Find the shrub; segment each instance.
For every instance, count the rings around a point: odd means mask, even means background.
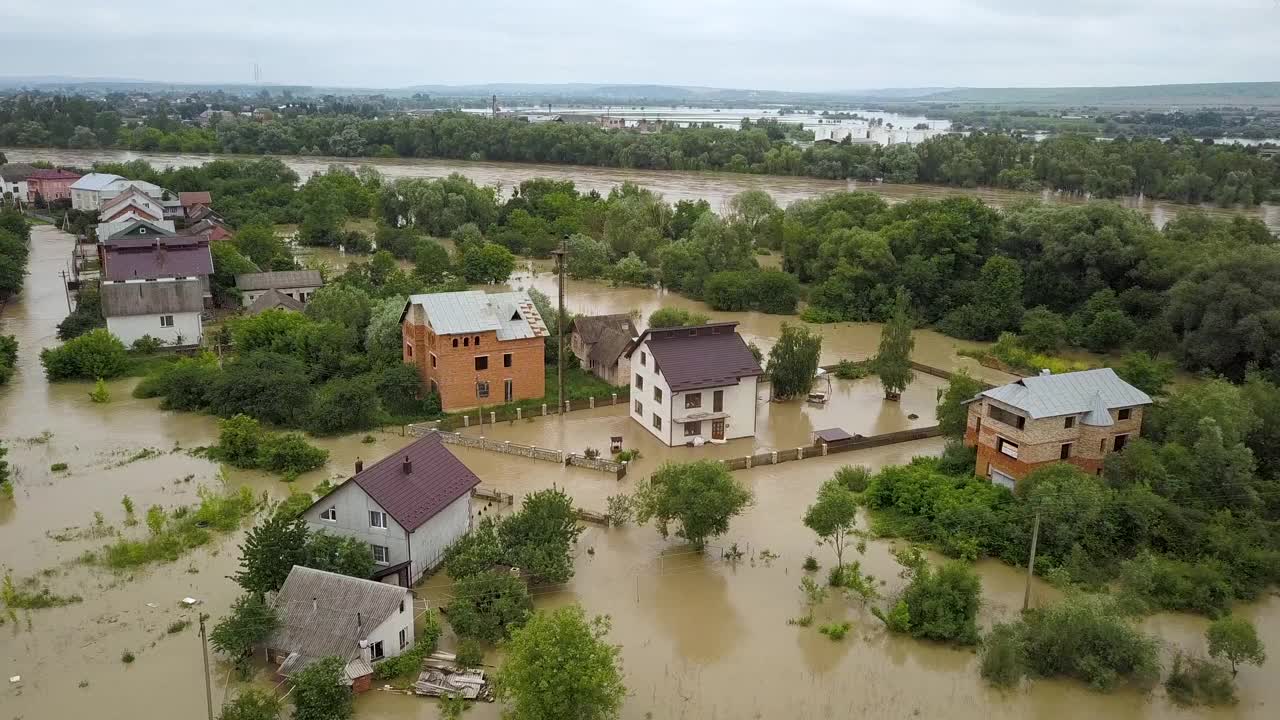
[[[815,557],[811,555],[807,555],[802,566],[805,571],[813,572],[818,570],[821,567]]]
[[[122,653],[121,657],[121,661],[125,664],[131,664],[137,659],[134,653],[128,650],[127,650]]]
[[[681,308],[667,307],[655,311],[648,317],[648,328],[684,327],[702,325],[708,323],[709,319],[706,314],[692,312]]]
[[[856,363],[847,359],[843,359],[836,364],[833,373],[839,379],[851,380],[864,378],[870,375],[871,370],[867,363]]]
[[[1144,551],[1136,557],[1122,562],[1120,572],[1120,587],[1126,600],[1139,603],[1139,607],[1148,610],[1192,611],[1215,617],[1227,612],[1233,599],[1234,589],[1221,562],[1211,559],[1193,563],[1170,558]]]
[[[366,429],[375,426],[383,414],[375,387],[366,377],[354,378],[335,378],[324,384],[317,392],[306,425],[307,430],[318,435],[327,435]]]
[[[844,319],[839,312],[835,310],[809,305],[802,311],[800,316],[801,320],[807,323],[818,324],[824,324],[840,322]]]
[[[835,480],[851,492],[860,493],[866,490],[871,477],[870,471],[865,466],[854,466],[846,465],[839,468],[833,476]]]
[[[1236,675],[1240,662],[1260,666],[1266,661],[1265,649],[1254,625],[1248,619],[1234,615],[1228,615],[1213,622],[1206,632],[1210,656],[1216,658],[1225,658],[1231,665],[1232,674]]]
[[[429,655],[436,650],[442,631],[438,610],[430,609],[424,619],[423,627],[415,632],[415,642],[412,648],[395,657],[383,660],[374,666],[374,678],[379,681],[384,681],[402,677],[416,679],[422,668],[422,661]]]
[[[133,351],[141,354],[148,355],[153,354],[164,346],[164,341],[149,335],[145,335],[133,342],[131,347]]]
[[[316,661],[296,675],[293,679],[294,720],[345,720],[353,715],[353,699],[351,689],[341,683],[345,659],[335,656]]]
[[[299,433],[283,433],[281,434],[269,434],[263,438],[257,456],[258,466],[269,471],[287,475],[296,475],[321,467],[328,461],[329,451],[309,444]]]
[[[844,639],[852,626],[850,622],[846,621],[838,623],[832,623],[819,628],[819,632],[834,641],[839,641]]]
[[[1120,610],[1115,601],[1105,597],[1073,594],[1051,606],[1028,613],[1022,622],[1025,654],[1029,673],[1043,677],[1068,677],[1081,680],[1100,690],[1111,690],[1123,681],[1147,688],[1159,678],[1158,641],[1138,629]]]
[[[1002,623],[994,626],[992,630],[983,640],[980,667],[981,675],[990,683],[998,687],[1009,688],[1016,686],[1027,673],[1024,642],[1021,636],[1022,626],[1017,623]]]
[[[111,396],[110,391],[105,382],[101,377],[96,382],[93,390],[89,392],[89,396],[92,402],[96,404],[104,404],[110,402]]]
[[[67,470],[68,464],[64,462],[59,462],[51,465],[50,470],[54,472],[61,472]]]
[[[219,720],[279,720],[283,707],[283,701],[271,691],[250,687],[241,691],[228,703],[224,705],[219,716]]]
[[[611,495],[607,499],[607,512],[609,520],[611,526],[618,527],[624,526],[632,520],[634,513],[634,504],[631,496],[626,494]]]
[[[190,411],[205,409],[209,403],[210,391],[221,371],[215,356],[206,351],[196,356],[182,359],[163,367],[144,378],[134,389],[133,396],[140,398],[162,397],[161,409]]]
[[[41,351],[41,361],[49,380],[54,381],[75,379],[92,380],[100,378],[109,379],[122,375],[128,370],[128,356],[125,345],[104,329],[97,329],[69,341],[56,348],[47,348]]]
[[[1174,657],[1170,673],[1164,683],[1168,696],[1177,703],[1186,706],[1207,705],[1211,706],[1236,704],[1234,678],[1226,668],[1202,658],[1191,657],[1178,652]]]
[[[931,568],[917,547],[895,553],[910,581],[890,613],[899,612],[899,605],[905,605],[907,616],[904,631],[915,637],[967,645],[977,644],[979,638],[976,619],[981,602],[981,580],[969,565],[958,562],[949,562],[937,569]],[[899,625],[894,631],[903,632],[904,628]]]
[[[484,657],[484,653],[480,644],[474,640],[470,639],[463,639],[459,643],[456,653],[456,663],[463,667],[478,667],[482,665]]]

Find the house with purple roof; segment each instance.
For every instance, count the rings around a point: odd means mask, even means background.
[[[631,418],[668,446],[706,441],[719,442],[755,435],[756,427],[756,399],[757,379],[764,373],[747,344],[736,331],[737,322],[722,322],[693,327],[648,328],[624,352],[630,363],[631,383]]]
[[[368,467],[357,459],[354,475],[317,500],[301,514],[311,530],[358,539],[369,544],[377,569],[372,579],[408,587],[443,561],[447,548],[469,531],[471,523],[470,502],[472,491],[480,482],[479,478],[445,447],[439,435],[433,432]]]

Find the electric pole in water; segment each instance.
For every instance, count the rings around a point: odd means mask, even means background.
[[[211,691],[211,684],[207,646],[206,621],[210,615],[203,613],[199,613],[199,633],[201,639],[205,681],[208,720],[213,720],[214,716],[213,709]]]
[[[1027,611],[1029,607],[1031,592],[1031,585],[1034,572],[1034,567],[1040,522],[1040,513],[1037,512],[1034,519],[1033,532],[1030,549],[1030,556],[1028,566],[1026,585],[1024,596],[1023,612]]]
[[[567,255],[567,243],[568,235],[565,235],[559,248],[552,251],[556,262],[558,277],[558,304],[557,327],[557,342],[558,346],[557,359],[557,412],[564,412],[563,392],[564,388],[564,335],[565,313],[564,303],[565,293],[565,263]]]

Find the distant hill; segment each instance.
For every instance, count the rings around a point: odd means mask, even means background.
[[[1219,106],[1223,105],[1271,107],[1280,107],[1280,82],[1252,82],[1248,83],[1218,83],[1101,87],[1019,88],[963,88],[945,89],[911,98],[916,101],[1006,105],[1049,106],[1081,106],[1085,105],[1117,107]]]

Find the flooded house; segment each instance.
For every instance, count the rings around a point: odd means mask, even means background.
[[[570,325],[571,339],[570,346],[573,353],[578,359],[582,367],[598,377],[614,385],[624,385],[630,381],[630,362],[624,352],[638,334],[629,314],[611,314],[609,315],[583,316],[574,317]]]
[[[98,249],[102,268],[101,299],[108,330],[127,345],[147,336],[176,347],[198,346],[202,340],[202,312],[212,300],[208,279],[214,269],[208,242],[203,236],[174,235],[171,221],[152,221],[127,213],[124,217],[98,225]]]
[[[441,562],[448,547],[470,530],[470,493],[480,482],[479,478],[445,447],[439,435],[433,432],[367,468],[357,459],[354,475],[314,502],[302,515],[311,530],[358,539],[369,544],[377,567],[372,579],[408,587]]]
[[[631,418],[668,446],[709,441],[716,442],[753,436],[756,430],[756,387],[763,370],[746,343],[736,331],[737,322],[721,322],[692,327],[649,328],[632,343],[626,353],[631,369]]]
[[[242,307],[252,309],[262,297],[269,294],[282,295],[304,306],[313,294],[325,285],[319,270],[293,270],[237,274],[235,278],[235,283],[241,294]]]
[[[1058,462],[1069,462],[1090,473],[1100,474],[1104,460],[1109,454],[1122,451],[1130,440],[1139,436],[1145,408],[1153,403],[1150,396],[1123,380],[1110,367],[1055,375],[1047,372],[983,391],[969,402],[964,443],[977,449],[976,474],[1011,489],[1036,468]]]
[[[550,332],[526,291],[486,294],[480,290],[411,295],[401,316],[404,362],[415,364],[425,385],[438,394],[444,411],[462,410],[484,405],[494,405],[545,397],[545,341]]]
[[[371,689],[375,663],[386,658],[394,657],[411,648],[414,642],[414,614],[413,597],[407,588],[295,565],[272,601],[279,618],[278,626],[263,644],[268,661],[276,666],[279,677],[292,678],[318,660],[335,656],[345,662],[341,682],[359,693]]]

